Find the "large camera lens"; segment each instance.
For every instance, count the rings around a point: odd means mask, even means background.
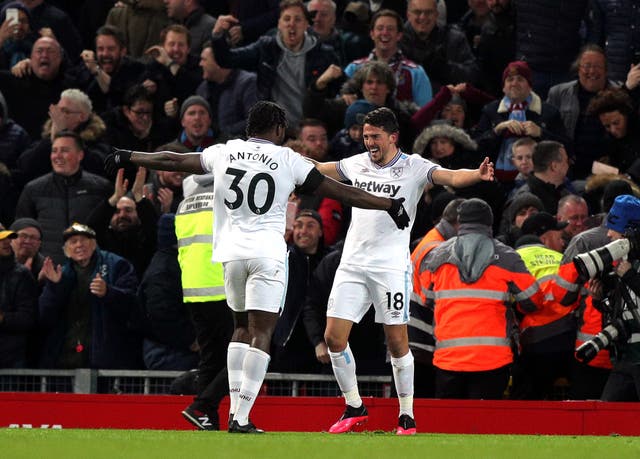
[[[598,274],[603,272],[606,268],[610,267],[613,261],[621,259],[629,253],[630,247],[629,239],[619,239],[608,244],[600,248],[584,253],[575,256],[573,260],[575,266],[580,276],[586,279],[594,278]]]
[[[619,337],[620,331],[617,325],[613,324],[609,324],[604,328],[592,339],[584,343],[576,349],[575,354],[576,359],[582,363],[588,363],[597,355],[599,351],[607,347]]]

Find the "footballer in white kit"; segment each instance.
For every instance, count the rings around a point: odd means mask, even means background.
[[[329,300],[327,315],[359,322],[373,302],[376,312],[376,321],[388,324],[399,324],[408,322],[408,295],[411,290],[410,235],[410,227],[398,232],[394,224],[376,213],[354,208],[350,225],[344,245],[342,260],[336,274]],[[415,154],[409,155],[398,150],[392,160],[383,166],[373,163],[368,152],[343,159],[335,165],[342,180],[350,180],[354,186],[377,195],[405,199],[404,204],[411,219],[415,217],[417,205],[426,185],[431,183],[432,172],[441,167]]]
[[[201,160],[203,169],[214,173],[214,194],[217,198],[214,204],[214,240],[213,261],[223,262],[225,266],[225,289],[229,306],[235,311],[255,309],[278,313],[284,299],[287,279],[286,256],[286,244],[284,238],[286,209],[289,196],[296,185],[302,185],[314,166],[300,155],[292,150],[258,138],[251,138],[247,141],[235,140],[209,147],[202,153]],[[247,264],[256,265],[257,259],[261,259],[263,274],[246,279]],[[384,212],[385,217],[393,223]]]
[[[349,205],[386,211],[381,213],[401,230],[408,227],[409,219],[400,199],[377,196],[325,177],[311,163],[290,149],[278,146],[284,140],[287,124],[285,110],[273,102],[259,101],[250,109],[246,130],[249,141],[234,140],[207,148],[203,153],[178,154],[173,152],[149,153],[117,150],[106,158],[105,167],[112,175],[125,164],[132,163],[159,170],[177,170],[195,173],[214,172],[214,215],[213,260],[223,263],[227,301],[234,314],[234,331],[227,353],[230,404],[229,433],[263,433],[248,419],[251,409],[259,393],[268,365],[271,338],[285,294],[287,281],[285,232],[287,203],[290,194],[297,185],[301,191],[340,200]],[[184,417],[203,430],[200,419],[209,419],[198,412],[188,411]]]
[[[395,231],[377,215],[353,209],[351,222],[347,235],[340,264],[337,270],[327,306],[327,322],[325,337],[335,377],[345,399],[346,407],[342,417],[329,428],[330,433],[342,433],[350,431],[368,420],[368,412],[358,392],[355,361],[348,342],[352,324],[360,321],[373,302],[377,322],[382,322],[399,402],[399,413],[396,435],[411,435],[416,433],[416,425],[413,414],[413,388],[414,362],[408,344],[407,324],[409,316],[409,294],[411,290],[410,229]],[[351,180],[353,186],[377,195],[403,199],[409,216],[415,217],[418,202],[427,184],[436,184],[466,187],[481,180],[493,180],[493,167],[486,157],[478,170],[465,169],[453,171],[442,167],[415,154],[405,154],[398,148],[399,130],[395,114],[389,108],[381,107],[368,113],[364,118],[363,139],[367,152],[336,162],[315,164],[317,168],[327,176],[340,180]]]

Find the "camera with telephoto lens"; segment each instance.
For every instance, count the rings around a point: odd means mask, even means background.
[[[640,248],[640,230],[633,229],[625,232],[623,238],[611,242],[602,247],[577,255],[573,258],[573,262],[581,278],[585,280],[592,279],[599,275],[607,274],[610,270],[614,261],[619,260],[625,257],[635,260]]]
[[[611,346],[614,342],[618,341],[625,342],[628,338],[627,327],[622,319],[617,319],[607,324],[594,338],[593,338],[579,346],[575,351],[575,356],[578,361],[585,364],[593,360],[600,351]]]
[[[640,247],[640,231],[634,229],[626,231],[623,238],[616,240],[600,248],[575,256],[573,262],[581,278],[586,280],[598,277],[603,283],[603,291],[606,296],[599,305],[593,305],[602,312],[606,324],[598,334],[578,347],[575,352],[576,359],[582,363],[588,363],[597,355],[600,350],[611,347],[616,342],[625,342],[631,335],[630,324],[636,322],[636,327],[640,325],[637,300],[631,297],[627,287],[612,270],[614,261],[627,257],[629,259],[637,259]],[[620,292],[613,301],[610,295],[616,291]]]

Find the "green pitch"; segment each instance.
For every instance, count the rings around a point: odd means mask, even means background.
[[[322,433],[297,433],[275,432],[259,435],[233,435],[223,432],[126,430],[82,430],[0,429],[0,457],[8,459],[31,459],[84,458],[97,459],[144,458],[235,459],[283,459],[296,458],[347,459],[374,458],[397,459],[436,459],[459,458],[524,459],[531,458],[552,459],[586,458],[640,459],[640,437],[545,436],[421,434],[411,437],[398,437],[389,433],[365,433],[338,435]]]

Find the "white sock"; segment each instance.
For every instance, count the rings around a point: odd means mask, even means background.
[[[234,420],[241,425],[246,425],[248,422],[249,414],[259,392],[266,374],[270,358],[269,354],[251,346],[246,353],[243,365],[242,379],[242,383],[238,397],[237,408],[234,414]]]
[[[400,415],[407,414],[413,418],[413,405],[414,383],[414,359],[410,350],[405,356],[398,358],[391,357],[391,361],[395,385],[398,396],[400,408]]]
[[[348,343],[344,351],[336,353],[330,351],[329,354],[331,359],[333,371],[339,386],[345,398],[347,404],[354,407],[358,407],[362,405],[362,400],[359,394],[357,384],[355,360]]]
[[[227,360],[228,378],[229,384],[230,406],[229,413],[235,413],[236,407],[238,400],[238,396],[240,392],[240,388],[242,381],[242,368],[246,352],[250,348],[249,344],[237,342],[230,342],[228,347]]]

